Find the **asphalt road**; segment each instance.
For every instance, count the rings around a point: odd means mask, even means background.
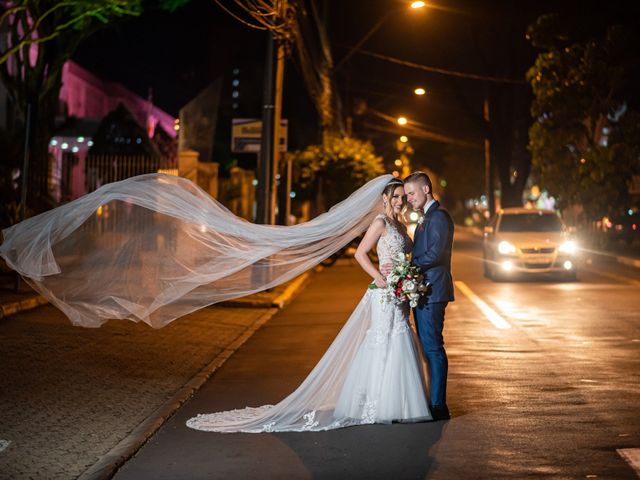
[[[344,261],[316,275],[300,295],[259,330],[149,441],[116,475],[115,479],[312,478],[413,478],[458,479],[534,478],[575,479],[587,478],[630,479],[639,477],[631,465],[640,445],[640,271],[601,257],[585,258],[577,282],[560,282],[550,279],[495,283],[483,278],[478,240],[459,232],[455,240],[454,267],[458,299],[447,308],[445,339],[450,361],[448,401],[453,417],[450,421],[357,427],[321,433],[255,434],[216,434],[189,430],[183,423],[194,414],[276,402],[292,391],[313,367],[359,300],[369,280],[352,261]]]

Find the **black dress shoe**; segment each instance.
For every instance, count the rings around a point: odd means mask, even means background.
[[[432,416],[434,421],[447,420],[451,419],[450,413],[448,408],[445,404],[444,406],[432,406],[431,409],[431,414]]]

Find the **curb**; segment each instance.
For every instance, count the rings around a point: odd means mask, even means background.
[[[273,307],[282,308],[289,303],[298,289],[304,286],[310,276],[310,272],[305,272],[294,280],[282,293],[273,299],[265,300],[251,300],[249,295],[246,300],[239,299],[218,303],[217,306],[232,307],[255,308],[271,308]],[[23,300],[4,303],[0,305],[0,319],[34,309],[50,303],[46,298],[41,295],[34,295]]]
[[[310,277],[310,273],[306,272],[298,277],[286,288],[284,292],[273,300],[271,305],[272,307],[281,308],[290,303],[294,296],[296,292],[304,286],[307,282]]]
[[[189,400],[216,371],[262,326],[280,310],[285,305],[289,303],[310,277],[310,273],[305,273],[292,282],[279,297],[273,300],[273,306],[269,308],[251,325],[246,329],[229,345],[222,350],[210,363],[197,373],[180,389],[168,400],[152,413],[129,434],[83,473],[76,480],[107,480],[113,477],[116,473],[162,426],[166,421],[174,415],[185,402]]]
[[[8,302],[0,305],[0,319],[13,315],[37,308],[38,307],[49,303],[47,299],[40,295],[35,295],[20,301]]]

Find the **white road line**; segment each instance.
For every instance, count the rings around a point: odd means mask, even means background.
[[[494,326],[499,329],[510,329],[512,325],[506,320],[479,297],[462,281],[455,281],[456,287],[473,303],[474,303]]]
[[[618,454],[624,459],[626,460],[628,464],[632,467],[638,476],[640,477],[640,448],[629,448],[625,449],[617,449]]]
[[[0,439],[0,452],[1,452],[7,448],[11,442],[7,440],[4,440]]]

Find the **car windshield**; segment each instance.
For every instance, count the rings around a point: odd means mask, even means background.
[[[501,232],[558,232],[562,231],[562,225],[558,217],[554,214],[536,213],[528,214],[506,214],[502,216],[499,228]]]

